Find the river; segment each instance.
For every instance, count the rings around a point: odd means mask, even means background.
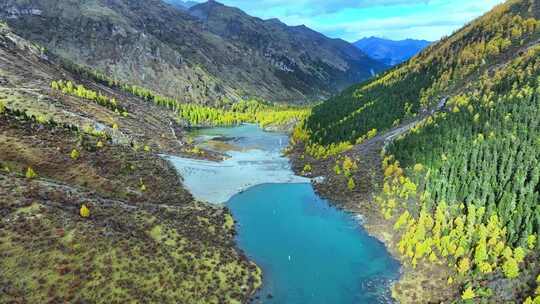
[[[287,158],[282,156],[282,150],[287,144],[287,134],[266,132],[253,125],[242,125],[237,127],[201,129],[191,133],[199,146],[227,153],[230,157],[219,163],[173,157],[169,158],[184,178],[184,183],[197,199],[218,204],[225,203],[230,209],[237,223],[238,236],[237,241],[239,247],[263,269],[263,285],[253,303],[301,304],[336,303],[391,303],[390,284],[399,277],[399,263],[391,257],[381,242],[368,235],[354,215],[337,209],[315,193],[308,179],[294,175]]]

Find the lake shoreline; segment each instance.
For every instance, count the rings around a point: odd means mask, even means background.
[[[264,151],[265,153],[254,158],[246,157],[241,153],[258,154],[256,147],[253,151],[250,145],[239,135],[224,134],[219,135],[199,129],[202,133],[194,132],[198,146],[204,149],[208,149],[208,142],[223,139],[226,145],[236,145],[236,148],[228,151],[212,151],[222,153],[229,156],[220,162],[177,158],[172,156],[161,155],[174,166],[183,178],[185,187],[199,200],[208,202],[217,206],[227,208],[231,199],[255,188],[270,184],[309,184],[316,196],[320,193],[313,180],[302,176],[292,167],[293,161],[288,155],[284,155],[283,152],[288,142],[288,133],[263,130],[266,135],[271,137],[273,142],[272,151]],[[345,210],[349,217],[354,220],[353,226],[365,231],[365,235],[373,236],[367,231],[363,220]],[[396,276],[385,283],[387,296],[392,296],[390,287],[399,276],[399,268],[394,272]],[[244,182],[237,183],[233,187],[229,182],[237,177],[235,171],[240,171]],[[320,199],[325,200],[329,208],[344,211],[339,206],[327,200],[321,194]],[[264,291],[264,285],[252,294],[260,296],[254,299],[262,300],[266,295],[259,293]],[[265,170],[271,174],[267,178],[259,179],[262,174]],[[254,179],[249,178],[251,171],[256,172],[259,177]],[[215,193],[209,193],[207,184],[218,185],[210,191]],[[260,127],[253,125],[243,125],[245,129]],[[238,242],[236,248],[241,251],[246,252]],[[394,256],[388,252],[387,256],[398,263]],[[379,238],[374,237],[373,242],[380,242]],[[257,164],[257,168],[249,169],[253,164]],[[379,248],[386,248],[382,241]],[[356,269],[356,267],[346,267],[343,269]],[[194,174],[194,168],[201,171]],[[262,145],[269,149],[268,143]],[[250,254],[249,259],[256,262]],[[286,172],[286,175],[280,174],[280,171]],[[362,248],[362,246],[355,245],[355,248]],[[280,144],[275,146],[278,139]],[[231,168],[238,168],[238,170],[231,170]],[[223,189],[227,195],[221,193]],[[380,286],[372,282],[373,286]],[[380,303],[387,303],[388,299]],[[212,128],[217,131],[220,128]],[[238,220],[235,215],[234,220]]]
[[[296,145],[289,152],[288,156],[291,162],[291,166],[296,174],[302,175],[304,166],[309,163],[312,168],[312,184],[318,195],[326,199],[335,207],[355,215],[362,219],[361,226],[366,230],[368,234],[382,242],[389,253],[401,264],[400,271],[400,278],[392,285],[392,297],[397,303],[424,303],[428,299],[439,298],[437,294],[448,295],[456,292],[447,282],[447,272],[444,265],[435,265],[427,263],[419,263],[416,268],[406,263],[404,256],[399,253],[398,248],[400,237],[393,228],[393,222],[385,220],[382,216],[379,207],[375,203],[372,198],[377,191],[375,184],[381,181],[379,174],[364,172],[362,178],[369,179],[363,190],[354,193],[347,189],[346,181],[335,182],[343,177],[336,176],[333,169],[334,159],[318,160],[305,155],[303,147]],[[369,156],[360,154],[361,162],[360,167],[366,171],[377,170],[380,154],[371,152]],[[360,153],[356,151],[349,154]],[[419,298],[425,301],[419,302]]]

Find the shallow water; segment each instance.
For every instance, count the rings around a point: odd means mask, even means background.
[[[245,149],[255,149],[277,154],[279,156],[281,156],[281,152],[288,144],[288,137],[286,134],[278,132],[265,132],[255,124],[245,124],[235,127],[206,128],[195,130],[189,134],[194,137],[196,142],[203,144],[210,139],[215,138],[224,137],[230,139],[229,143]]]
[[[279,133],[271,133],[263,131],[255,125],[244,125],[233,128],[217,128],[196,130],[192,134],[201,147],[212,148],[206,143],[214,137],[228,137],[227,146],[235,146],[234,150],[224,152],[230,157],[221,162],[215,162],[170,156],[167,157],[181,174],[184,179],[184,184],[198,200],[219,204],[227,202],[232,196],[253,186],[266,183],[307,183],[309,179],[297,176],[292,172],[288,159],[282,156],[282,150],[288,143],[287,135]]]
[[[286,158],[281,155],[281,150],[287,145],[287,135],[264,132],[254,125],[245,125],[234,128],[214,128],[195,131],[196,142],[203,147],[212,148],[211,141],[216,138],[227,143],[224,147],[235,146],[226,152],[230,158],[220,163],[193,160],[171,157],[172,162],[185,178],[184,183],[198,199],[218,203],[226,201],[237,223],[238,234],[237,241],[240,248],[262,268],[264,277],[263,286],[254,303],[309,304],[390,303],[389,284],[398,277],[399,265],[388,253],[382,243],[368,235],[353,215],[336,209],[316,194],[307,179],[294,175]]]

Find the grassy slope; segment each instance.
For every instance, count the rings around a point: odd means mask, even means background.
[[[2,26],[0,30],[0,253],[0,302],[80,302],[111,303],[139,301],[170,303],[244,303],[260,284],[261,271],[237,250],[234,243],[234,221],[226,210],[196,202],[183,187],[179,177],[171,166],[154,153],[174,151],[181,154],[182,130],[173,120],[173,115],[157,106],[74,75],[47,60],[41,49],[21,39]],[[106,108],[83,99],[52,92],[49,87],[53,79],[71,79],[116,98],[129,112],[129,117],[122,117]],[[104,125],[111,139],[99,138],[60,127],[23,119],[22,111],[28,115],[78,127]],[[90,208],[90,218],[79,217],[79,209],[83,203]],[[23,175],[29,166],[38,174],[36,178],[28,179]],[[130,144],[151,146],[150,152],[130,148]],[[74,148],[81,155],[76,159],[69,157]],[[112,130],[111,123],[120,125],[118,130]]]
[[[164,110],[133,97],[79,77],[60,68],[58,64],[48,61],[47,53],[37,46],[30,43],[11,33],[7,27],[3,26],[0,29],[0,62],[2,85],[0,92],[0,98],[8,108],[26,111],[29,115],[42,116],[60,123],[65,123],[75,125],[82,129],[85,126],[97,127],[101,126],[105,131],[113,136],[115,141],[127,144],[134,142],[140,145],[147,144],[160,150],[178,150],[179,146],[170,127],[181,133],[180,127],[175,122],[173,113]],[[104,94],[111,98],[115,98],[128,110],[128,117],[123,117],[106,108],[85,100],[54,92],[50,87],[51,81],[60,79],[72,81]],[[112,127],[116,123],[119,127],[119,132],[113,132]]]

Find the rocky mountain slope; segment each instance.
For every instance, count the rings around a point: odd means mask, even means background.
[[[368,37],[359,40],[353,44],[365,53],[372,58],[382,62],[389,66],[393,66],[401,63],[411,58],[433,42],[423,40],[407,39],[398,41],[374,37]]]
[[[68,1],[52,0],[22,2],[13,0],[0,3],[0,18],[4,20],[21,36],[39,43],[58,55],[102,71],[111,76],[135,84],[144,86],[167,95],[187,101],[214,104],[254,97],[270,101],[287,102],[303,102],[320,100],[353,83],[361,81],[382,70],[384,66],[368,57],[353,46],[343,41],[329,38],[303,27],[289,27],[275,20],[264,21],[247,15],[238,9],[226,7],[214,1],[194,6],[188,11],[177,9],[159,0]]]
[[[5,25],[0,23],[0,267],[0,303],[113,303],[146,301],[164,303],[244,303],[260,284],[260,270],[234,247],[234,222],[227,210],[196,202],[182,184],[181,179],[171,165],[157,153],[190,154],[175,113],[163,107],[94,81],[83,73],[75,73],[43,48],[16,35]],[[58,89],[58,83],[75,83],[74,91]]]

